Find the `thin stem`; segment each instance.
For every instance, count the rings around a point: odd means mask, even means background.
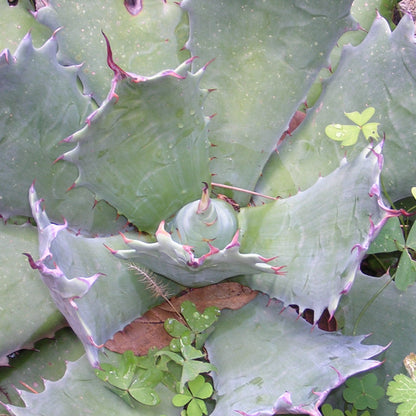
[[[234,190],[237,191],[246,193],[257,196],[262,197],[267,199],[276,200],[280,199],[280,197],[273,197],[259,193],[241,188],[233,186],[222,184],[211,182],[211,184],[212,186],[217,187]]]
[[[386,268],[386,267],[380,259],[374,254],[373,253],[373,257],[377,262],[384,272],[385,274],[388,270],[388,268]]]
[[[353,329],[352,333],[355,337],[359,323],[367,310],[374,302],[376,299],[394,279],[394,275],[374,294],[364,306],[361,310],[358,316]]]

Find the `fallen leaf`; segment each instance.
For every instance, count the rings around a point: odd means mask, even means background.
[[[105,343],[105,347],[110,350],[118,353],[122,353],[128,350],[132,350],[135,355],[146,355],[151,347],[155,347],[158,349],[168,346],[172,338],[168,335],[164,328],[164,322],[169,318],[173,318],[178,319],[178,312],[182,303],[187,300],[193,302],[196,306],[197,310],[201,313],[208,307],[215,306],[220,309],[230,309],[235,310],[241,308],[255,298],[258,292],[234,282],[226,282],[199,288],[190,289],[181,296],[171,298],[169,303],[165,302],[158,306],[153,308],[141,317],[128,324],[124,329],[116,333],[113,338]],[[173,311],[171,303],[175,309]]]

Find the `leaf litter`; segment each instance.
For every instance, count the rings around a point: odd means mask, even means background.
[[[199,288],[190,289],[181,295],[170,299],[169,302],[165,302],[151,309],[142,316],[129,324],[122,330],[116,333],[113,338],[107,341],[104,346],[111,351],[119,353],[123,353],[128,350],[132,350],[135,355],[146,355],[151,347],[155,347],[158,349],[168,346],[172,338],[164,328],[164,322],[170,318],[177,318],[177,312],[184,301],[188,300],[192,302],[196,305],[197,310],[201,313],[210,306],[214,306],[220,309],[229,309],[236,310],[241,308],[247,304],[257,296],[258,292],[234,282],[225,282]]]

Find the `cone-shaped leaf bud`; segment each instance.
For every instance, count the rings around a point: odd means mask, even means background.
[[[210,199],[208,186],[205,182],[200,200],[191,202],[183,207],[168,226],[168,228],[172,235],[172,239],[179,243],[187,245],[192,247],[196,256],[199,257],[209,252],[210,248],[209,244],[219,249],[225,248],[231,241],[237,230],[237,220],[234,209],[225,201],[218,199]]]

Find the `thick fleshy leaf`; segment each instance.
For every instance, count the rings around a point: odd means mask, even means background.
[[[193,56],[200,56],[202,64],[215,58],[202,85],[217,90],[207,99],[206,114],[216,114],[210,126],[210,140],[216,146],[211,149],[212,160],[211,169],[216,176],[214,181],[252,190],[255,185],[270,154],[275,147],[278,139],[288,128],[289,122],[300,104],[305,98],[309,89],[320,69],[327,64],[328,55],[341,34],[353,26],[349,13],[352,1],[347,0],[334,2],[321,1],[289,3],[284,1],[264,2],[260,0],[242,4],[240,0],[218,1],[184,0],[180,5],[189,12],[190,26],[190,36],[187,45]],[[245,206],[249,198],[246,194],[234,193],[233,199]]]
[[[237,216],[232,206],[225,201],[220,199],[213,199],[209,198],[209,190],[206,184],[203,189],[201,199],[187,204],[179,210],[173,219],[167,225],[167,229],[171,234],[173,240],[184,245],[191,246],[195,256],[199,257],[209,252],[212,244],[218,249],[224,249],[231,241],[237,230]]]
[[[34,252],[38,251],[37,232],[36,228],[29,224],[20,226],[14,225],[5,225],[0,221],[0,319],[1,323],[0,350],[0,365],[7,365],[7,355],[20,349],[33,347],[33,342],[45,336],[53,335],[56,329],[65,324],[64,319],[50,298],[48,291],[39,278],[38,273],[31,270],[22,252],[29,251]]]
[[[312,331],[310,324],[298,318],[298,314],[292,309],[287,309],[282,312],[283,305],[279,302],[270,301],[264,294],[238,311],[224,311],[216,325],[216,329],[206,343],[206,346],[211,363],[220,370],[212,374],[216,391],[216,407],[211,416],[230,415],[237,411],[242,415],[251,416],[262,416],[287,413],[306,414],[317,416],[321,415],[318,409],[330,391],[340,385],[351,375],[378,366],[380,362],[368,359],[383,351],[384,347],[363,345],[364,336],[349,337],[336,333],[327,333],[315,327]]]
[[[78,190],[72,194],[65,192],[77,176],[74,166],[53,164],[54,160],[64,151],[73,146],[59,143],[66,136],[81,126],[92,107],[90,98],[82,95],[77,85],[77,78],[79,67],[64,67],[58,64],[56,57],[58,46],[56,38],[52,37],[39,49],[34,49],[30,34],[23,39],[13,56],[7,49],[0,54],[0,93],[2,98],[0,102],[0,181],[3,185],[0,190],[0,214],[5,218],[14,215],[31,216],[30,208],[27,198],[27,191],[34,180],[47,203],[52,220],[60,221],[64,215],[71,227],[93,233],[107,233],[119,231],[126,221],[121,218],[117,219],[115,210],[103,203],[94,210],[94,196],[86,190]]]
[[[48,27],[53,31],[61,27],[60,32],[56,35],[61,46],[59,55],[60,61],[66,64],[83,64],[83,70],[82,75],[87,93],[91,94],[98,103],[102,102],[107,95],[112,76],[111,72],[106,63],[106,51],[104,41],[101,35],[101,30],[105,32],[112,40],[114,48],[117,53],[117,64],[130,70],[150,77],[164,68],[175,68],[185,59],[189,58],[189,52],[181,51],[186,40],[187,17],[174,2],[164,2],[160,0],[146,0],[145,6],[137,16],[133,16],[127,12],[122,0],[91,0],[75,3],[71,0],[48,0],[48,5],[37,12],[37,20]]]
[[[70,328],[64,328],[54,333],[52,339],[43,339],[34,344],[34,348],[30,350],[19,351],[15,354],[14,358],[10,360],[10,367],[0,367],[0,401],[4,403],[24,406],[16,389],[27,390],[31,389],[39,393],[44,390],[44,379],[57,381],[65,374],[67,362],[79,359],[85,352],[82,344]]]
[[[303,311],[307,307],[314,310],[317,320],[327,306],[331,315],[335,311],[340,297],[350,288],[365,251],[386,220],[377,195],[370,196],[377,188],[381,165],[380,146],[375,149],[368,147],[356,159],[349,161],[344,160],[341,166],[328,176],[319,179],[312,187],[292,197],[253,208],[244,208],[239,215],[239,223],[241,231],[242,251],[259,252],[266,257],[278,256],[279,264],[286,265],[287,275],[278,278],[264,274],[238,279],[241,283],[266,293],[283,301],[285,305],[296,304]]]
[[[0,51],[7,48],[11,50],[15,50],[21,40],[30,31],[36,45],[40,46],[51,36],[51,31],[35,21],[31,12],[33,12],[33,6],[29,0],[22,0],[14,7],[10,7],[7,1],[0,1],[0,34]]]
[[[404,246],[405,242],[400,222],[398,218],[390,218],[386,223],[380,232],[377,237],[372,243],[367,253],[368,254],[382,253],[393,252],[398,250],[398,246]]]
[[[391,344],[383,355],[383,365],[374,371],[385,390],[395,374],[404,372],[403,359],[411,352],[415,350],[416,340],[415,321],[411,318],[416,316],[416,305],[414,301],[416,294],[416,286],[412,285],[404,292],[397,289],[395,283],[388,274],[379,278],[371,277],[358,272],[354,285],[351,290],[341,301],[335,317],[342,327],[342,332],[347,335],[351,335],[355,333],[372,333],[371,341],[382,345]],[[395,414],[396,406],[389,402],[386,396],[381,401],[377,409],[371,412],[376,416],[390,416]],[[342,398],[336,406],[342,407]],[[331,398],[333,402],[337,398]]]
[[[67,370],[63,378],[55,382],[45,381],[45,390],[39,394],[22,392],[21,396],[27,407],[5,406],[13,416],[61,415],[59,416],[90,415],[112,414],[122,416],[152,416],[164,414],[171,416],[179,416],[180,410],[173,407],[170,401],[174,394],[162,385],[157,389],[162,402],[156,407],[140,405],[135,408],[131,407],[105,386],[103,382],[97,378],[86,357],[82,356],[78,361],[67,363]]]
[[[172,215],[186,203],[199,198],[202,182],[210,182],[208,163],[207,119],[203,116],[201,108],[204,97],[198,86],[203,70],[194,75],[187,72],[190,62],[186,62],[175,70],[168,70],[149,78],[126,73],[113,62],[109,48],[109,63],[115,71],[112,88],[107,98],[100,108],[90,115],[86,126],[68,138],[68,141],[77,143],[76,148],[64,154],[61,158],[75,163],[79,169],[79,175],[74,185],[85,186],[95,193],[97,200],[104,199],[115,207],[142,231],[154,232],[160,221]]]
[[[283,197],[305,189],[311,186],[319,175],[325,175],[334,170],[338,163],[346,154],[349,159],[358,155],[367,144],[364,138],[359,139],[354,146],[343,148],[340,143],[329,139],[325,133],[325,127],[334,123],[350,124],[344,112],[364,111],[368,107],[375,107],[375,113],[371,121],[379,123],[378,132],[386,137],[384,149],[385,163],[382,175],[387,192],[393,201],[410,195],[410,190],[414,183],[414,172],[416,168],[416,159],[413,155],[415,106],[412,92],[416,86],[414,74],[416,70],[416,46],[414,42],[414,24],[409,16],[405,16],[392,33],[387,23],[382,17],[377,17],[364,41],[356,47],[345,46],[336,72],[325,85],[324,91],[299,128],[279,148],[279,153],[272,156],[255,191],[268,195],[279,195]]]
[[[92,365],[98,366],[98,348],[117,331],[159,302],[149,292],[145,283],[139,281],[136,275],[104,248],[104,244],[120,245],[120,237],[98,238],[86,238],[75,235],[67,230],[65,225],[55,225],[50,223],[45,211],[42,210],[33,187],[29,196],[34,217],[37,223],[39,232],[39,249],[40,259],[35,262],[30,254],[28,255],[31,266],[40,271],[43,281],[48,287],[53,300],[83,344]],[[171,286],[173,294],[179,289]]]
[[[385,0],[354,0],[351,7],[351,15],[358,23],[362,30],[348,31],[341,36],[336,45],[331,52],[329,59],[329,66],[321,70],[315,82],[308,92],[308,95],[306,101],[306,107],[312,107],[322,92],[323,86],[326,80],[332,76],[339,62],[344,45],[351,45],[355,46],[362,42],[379,12],[384,16],[381,9],[385,9],[386,4]]]
[[[397,269],[395,280],[397,288],[401,290],[406,290],[409,285],[415,283],[416,279],[416,262],[413,258],[412,254],[406,247],[402,253]]]
[[[413,225],[407,237],[405,245],[403,247],[403,251],[398,265],[397,270],[395,277],[395,282],[398,289],[402,290],[406,290],[409,285],[413,284],[416,280],[416,262],[414,258],[413,254],[416,249],[416,227]]]
[[[217,283],[231,277],[250,272],[257,273],[262,271],[272,274],[274,279],[279,278],[275,275],[284,274],[280,266],[273,266],[267,263],[275,259],[273,257],[269,259],[254,253],[244,254],[240,252],[239,234],[238,230],[224,249],[220,250],[210,245],[208,253],[196,258],[191,247],[180,244],[173,240],[171,235],[164,228],[164,222],[161,223],[156,233],[156,242],[150,243],[125,237],[124,241],[129,249],[116,250],[110,247],[112,254],[121,259],[138,262],[157,273],[167,277],[178,284],[189,287],[199,287]]]

